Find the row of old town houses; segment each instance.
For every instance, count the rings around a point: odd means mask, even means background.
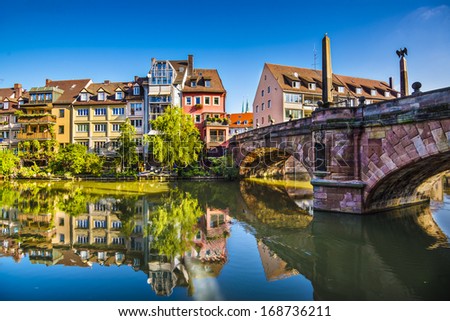
[[[150,71],[146,77],[135,76],[132,81],[95,83],[90,79],[62,80],[55,81],[47,79],[44,86],[25,90],[20,83],[14,84],[12,88],[0,88],[0,149],[7,149],[17,150],[19,142],[35,140],[44,141],[55,138],[60,147],[72,143],[85,145],[89,151],[104,155],[114,150],[120,135],[120,126],[127,118],[136,129],[136,139],[139,154],[143,152],[142,141],[144,134],[151,133],[151,121],[163,113],[167,105],[181,106],[184,112],[191,115],[193,121],[198,129],[208,151],[221,154],[221,150],[231,136],[253,128],[267,126],[274,123],[310,116],[322,96],[322,72],[317,70],[265,63],[250,112],[248,105],[242,105],[242,113],[226,114],[226,91],[217,70],[194,68],[194,55],[188,55],[188,60],[159,60],[152,58]],[[397,98],[401,94],[394,89],[391,77],[388,82],[333,74],[333,98],[335,106],[357,106],[359,97],[364,96],[366,104]]]

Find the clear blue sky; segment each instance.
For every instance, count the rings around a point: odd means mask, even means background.
[[[450,6],[448,1],[383,1],[303,1],[289,0],[267,1],[263,0],[217,1],[145,1],[141,0],[127,1],[87,1],[24,0],[2,2],[0,58],[0,87],[9,87],[18,82],[29,88],[43,85],[46,78],[57,79],[93,78],[94,82],[131,80],[134,75],[145,76],[149,69],[151,56],[160,59],[186,59],[188,54],[194,54],[196,68],[217,68],[227,91],[227,112],[239,112],[243,99],[248,99],[251,106],[264,62],[312,68],[314,60],[313,49],[317,49],[317,68],[320,68],[321,40],[325,32],[331,37],[332,64],[334,73],[384,80],[392,76],[397,87],[399,80],[398,58],[394,51],[402,47],[408,47],[409,82],[421,81],[425,90],[450,86]]]

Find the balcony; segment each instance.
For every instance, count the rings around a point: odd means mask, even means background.
[[[228,119],[224,118],[209,118],[205,120],[203,124],[205,126],[227,126],[227,128],[229,124]]]
[[[18,117],[18,123],[34,124],[55,123],[56,123],[56,116],[49,114],[23,114]]]
[[[49,132],[33,133],[35,132],[29,132],[27,133],[18,133],[17,135],[17,139],[20,140],[51,140],[52,138],[51,133]]]

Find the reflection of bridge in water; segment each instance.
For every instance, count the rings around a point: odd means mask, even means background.
[[[277,279],[294,275],[298,272],[302,274],[312,282],[315,299],[326,300],[393,300],[426,299],[442,300],[449,299],[448,290],[450,283],[447,271],[450,264],[450,254],[448,250],[448,239],[434,221],[429,207],[419,206],[375,216],[346,216],[316,213],[313,218],[305,215],[304,221],[309,223],[300,226],[271,222],[271,226],[280,228],[269,228],[257,212],[259,208],[258,201],[253,197],[254,189],[245,184],[241,184],[245,211],[238,213],[237,218],[251,225],[266,263],[263,262],[268,279]],[[271,201],[266,196],[281,197],[271,187],[259,186],[265,203]],[[286,208],[280,207],[277,214],[289,213],[290,207],[286,198]]]

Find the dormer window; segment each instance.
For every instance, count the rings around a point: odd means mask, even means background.
[[[115,95],[115,99],[118,100],[122,100],[123,98],[123,92],[121,91],[117,91]]]
[[[31,102],[32,101],[36,101],[36,94],[31,94],[30,97]]]
[[[80,101],[86,101],[88,100],[88,96],[87,93],[84,92],[80,94]]]
[[[135,85],[133,88],[133,95],[136,96],[140,95],[140,89],[139,85]]]
[[[344,87],[342,86],[338,86],[338,93],[344,93]]]
[[[105,101],[105,92],[99,92],[98,95],[98,100],[101,101]]]
[[[397,93],[397,98],[401,98],[401,93]]]
[[[377,92],[375,89],[371,89],[371,96],[376,96]]]
[[[357,93],[355,94],[362,94],[362,88],[358,87],[357,87],[355,92]]]
[[[293,81],[292,83],[292,87],[295,88],[300,88],[300,82],[298,81]]]
[[[9,107],[9,102],[5,101],[3,104],[3,109],[8,109]]]
[[[205,87],[211,87],[211,81],[209,80],[205,80]]]
[[[389,91],[385,91],[384,96],[386,97],[390,97],[390,92]]]
[[[196,87],[196,81],[191,81],[191,87]]]
[[[308,83],[308,89],[311,90],[316,90],[316,83]]]

